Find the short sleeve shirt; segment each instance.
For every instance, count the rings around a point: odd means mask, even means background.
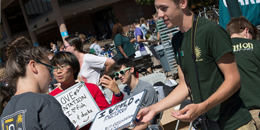
[[[139,93],[145,89],[147,90],[147,93],[143,101],[143,106],[141,107],[146,107],[156,103],[158,100],[156,93],[153,87],[150,83],[140,80],[139,81],[136,86],[133,90],[129,90],[131,89],[127,86],[123,89],[124,97],[124,99],[128,99],[127,98]]]
[[[101,53],[103,53],[103,51],[101,47],[99,47],[101,46],[96,43],[93,43],[90,47],[90,49],[94,49],[97,56],[101,56]]]
[[[214,93],[215,93],[224,81],[224,75],[218,67],[217,62],[223,55],[227,53],[232,52],[232,46],[231,41],[228,34],[224,29],[214,22],[207,20],[203,18],[199,18],[196,33],[195,46],[196,64],[197,66],[201,92],[199,91],[195,69],[191,54],[191,29],[184,33],[179,32],[174,35],[172,39],[172,45],[174,49],[175,57],[179,65],[181,65],[183,69],[182,70],[184,74],[188,84],[190,85],[195,103],[201,103],[200,94],[201,94],[204,102],[208,98]],[[248,123],[251,119],[251,115],[246,108],[242,108],[243,104],[242,100],[239,97],[239,91],[238,91],[225,101],[221,103],[211,109],[206,113],[209,118],[219,123],[221,129],[229,130],[232,129],[236,129]],[[178,55],[178,51],[180,52],[180,56]],[[181,60],[180,62],[179,57]]]
[[[1,116],[1,126],[3,126],[1,130],[6,130],[5,128],[13,129],[18,130],[20,129],[25,130],[25,129],[32,130],[75,130],[74,126],[66,116],[63,112],[59,103],[55,98],[50,95],[46,94],[43,94],[28,92],[22,94],[13,96],[5,108]]]
[[[240,74],[241,80],[241,87],[240,96],[248,109],[260,109],[260,100],[259,102],[260,96],[260,43],[259,41],[241,38],[231,38],[232,43],[233,47],[233,53],[235,54],[236,60]]]
[[[123,56],[120,51],[119,52],[118,46],[121,46],[128,57],[129,56],[130,56],[134,54],[135,52],[135,50],[133,44],[131,43],[129,38],[121,35],[119,34],[117,34],[114,39],[114,42],[116,47],[117,53],[119,57],[119,58],[123,58]]]
[[[140,36],[141,39],[143,39],[143,33],[140,27],[136,27],[135,32],[135,38],[137,42],[137,36]],[[144,51],[145,49],[144,45],[143,44],[143,43],[136,42],[138,45],[139,43],[140,51]]]
[[[158,98],[154,88],[153,87],[150,83],[140,80],[139,81],[134,89],[132,91],[128,86],[124,87],[124,88],[122,92],[124,95],[124,99],[126,99],[136,94],[137,94],[146,89],[147,91],[147,92],[142,102],[141,107],[141,108],[153,105],[154,104],[158,101]],[[153,123],[151,124],[155,123],[155,118],[149,122]]]
[[[98,84],[100,77],[100,73],[101,71],[104,67],[105,63],[107,59],[106,57],[102,57],[90,54],[85,54],[83,59],[83,63],[82,65],[79,73],[78,75],[81,79],[81,76],[84,76],[87,80],[88,83]]]

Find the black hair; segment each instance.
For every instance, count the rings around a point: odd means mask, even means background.
[[[134,67],[134,75],[136,78],[136,73],[137,71],[136,70],[134,61],[130,59],[124,58],[120,58],[122,59],[119,59],[116,63],[114,67],[114,71],[118,71],[122,66],[123,65],[127,67]]]
[[[55,66],[65,64],[69,64],[72,68],[75,72],[76,71],[74,74],[74,78],[76,81],[79,72],[80,70],[80,65],[78,60],[76,56],[73,54],[69,52],[60,52],[56,54],[55,54],[52,59],[51,61],[53,66]]]

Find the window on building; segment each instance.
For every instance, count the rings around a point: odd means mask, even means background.
[[[59,5],[61,6],[69,4],[74,3],[81,1],[84,1],[82,0],[58,0]],[[90,1],[92,0],[88,0],[86,1]],[[85,1],[87,0],[83,0]]]
[[[52,10],[52,6],[51,5],[50,0],[23,0],[24,6],[25,7],[29,22],[30,21],[31,21],[38,17],[39,16],[48,12]]]
[[[21,10],[20,6],[16,6],[14,7],[5,9],[4,12],[6,15],[8,22],[10,28],[12,33],[22,32],[23,31],[27,30],[27,28],[24,18],[23,14]]]

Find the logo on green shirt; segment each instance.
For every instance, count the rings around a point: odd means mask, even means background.
[[[249,43],[242,43],[244,44],[240,43],[236,45],[233,45],[233,52],[242,51],[253,51],[253,44],[248,42]]]
[[[201,49],[197,46],[195,46],[195,51],[196,57],[196,61],[203,61],[203,59],[200,59],[201,53]]]

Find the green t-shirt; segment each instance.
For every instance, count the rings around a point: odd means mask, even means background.
[[[199,18],[196,34],[195,45],[196,63],[198,71],[201,92],[199,91],[194,64],[191,55],[191,29],[184,33],[179,32],[174,35],[172,39],[172,44],[177,61],[180,66],[180,62],[177,53],[180,49],[181,53],[181,64],[183,68],[183,72],[187,80],[187,83],[190,84],[195,104],[201,102],[200,96],[200,92],[204,101],[217,91],[217,90],[221,85],[224,81],[224,76],[217,64],[217,61],[225,54],[232,51],[231,41],[229,35],[224,29],[214,22],[207,20],[203,18]],[[241,106],[245,105],[239,97],[239,91],[238,91],[225,101],[219,104],[211,109],[206,113],[208,117],[214,121],[218,122],[221,130],[233,130],[238,128],[244,125],[250,121],[252,117],[246,108]]]
[[[116,48],[119,58],[123,58],[124,57],[121,53],[118,48],[118,46],[121,46],[128,57],[129,56],[130,56],[134,54],[135,52],[135,50],[133,45],[130,41],[128,37],[123,36],[119,34],[117,34],[114,39],[114,41]]]
[[[233,53],[235,54],[236,60],[240,74],[241,80],[241,87],[240,96],[248,109],[259,109],[260,107],[260,100],[259,102],[260,96],[260,43],[259,41],[241,38],[233,38],[231,39],[233,46]]]

